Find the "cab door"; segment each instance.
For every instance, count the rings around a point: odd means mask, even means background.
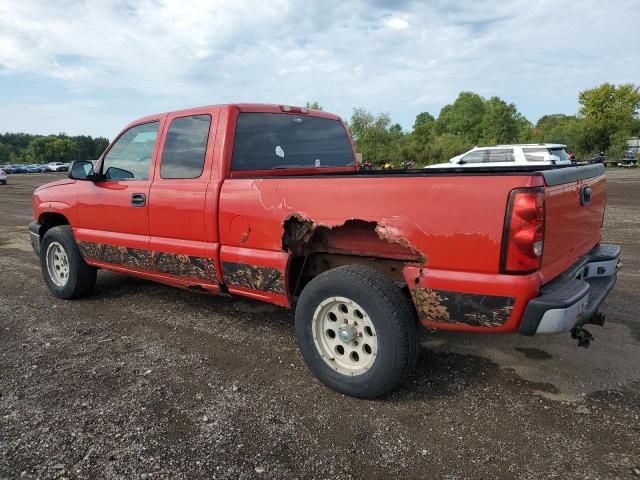
[[[139,270],[152,270],[152,264],[149,243],[148,200],[162,118],[158,118],[141,124],[134,125],[123,132],[104,155],[99,168],[100,180],[93,182],[77,182],[78,190],[78,226],[74,233],[83,256],[93,263],[102,263]]]
[[[198,109],[185,116],[185,112],[168,115],[163,135],[163,143],[149,196],[149,230],[153,264],[156,271],[187,284],[200,283],[218,285],[215,266],[216,248],[218,241],[216,223],[211,221],[217,217],[217,191],[209,191],[216,118],[216,109]]]

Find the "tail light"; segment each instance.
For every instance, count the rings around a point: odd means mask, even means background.
[[[511,191],[507,207],[501,256],[501,271],[505,273],[524,273],[540,269],[543,249],[545,213],[544,190],[540,188],[524,188]]]

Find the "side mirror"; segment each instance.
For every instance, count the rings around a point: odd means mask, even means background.
[[[88,180],[93,180],[95,175],[93,168],[93,162],[86,160],[79,160],[72,163],[69,169],[68,177],[71,179],[87,181]]]

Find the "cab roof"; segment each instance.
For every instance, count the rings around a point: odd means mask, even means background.
[[[169,115],[173,115],[184,116],[200,114],[213,109],[235,109],[241,112],[270,113],[292,114],[299,115],[306,115],[331,119],[341,121],[339,116],[325,111],[304,107],[295,106],[287,104],[246,103],[230,103],[226,104],[210,105],[154,114],[139,118],[130,123],[126,128],[130,127],[137,124],[158,120]]]

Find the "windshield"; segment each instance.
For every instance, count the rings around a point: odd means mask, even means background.
[[[255,170],[297,168],[336,167],[352,166],[355,162],[353,152],[345,128],[340,121],[312,116],[268,113],[240,113],[237,121],[232,162],[232,170]]]

